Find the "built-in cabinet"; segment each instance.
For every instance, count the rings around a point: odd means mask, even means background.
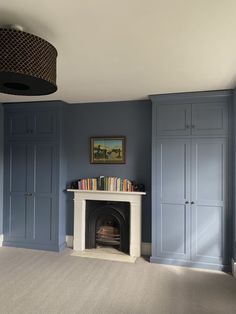
[[[65,217],[63,213],[65,210],[62,197],[63,191],[63,173],[62,164],[60,160],[63,156],[63,149],[61,140],[62,132],[61,116],[63,109],[63,104],[38,103],[30,104],[5,105],[5,139],[4,206],[4,245],[55,250],[61,250],[65,245],[65,221],[60,221],[60,217]]]
[[[181,104],[170,104],[166,103],[158,105],[155,111],[156,119],[157,122],[156,127],[156,136],[187,136],[192,135],[196,136],[203,135],[228,135],[228,108],[225,102],[215,102],[213,103],[207,102],[205,103]]]
[[[152,252],[151,262],[156,262],[205,267],[221,269],[229,267],[230,260],[229,256],[230,240],[230,210],[229,201],[230,195],[229,156],[229,114],[231,103],[231,93],[224,92],[222,93],[201,93],[151,96],[153,104],[153,137],[152,160]]]
[[[36,109],[35,112],[29,111],[31,112],[24,112],[19,111],[15,112],[9,112],[6,118],[7,127],[6,131],[6,135],[10,138],[38,138],[36,137],[43,138],[52,138],[56,136],[56,130],[57,128],[56,123],[57,115],[55,111],[51,110],[43,110]]]

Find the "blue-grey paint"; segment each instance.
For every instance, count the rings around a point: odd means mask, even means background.
[[[72,105],[66,107],[65,119],[67,166],[67,183],[79,178],[88,177],[95,177],[100,175],[125,177],[130,179],[145,184],[147,196],[143,197],[142,238],[143,242],[150,242],[151,234],[151,135],[151,101],[128,101],[126,102],[96,103]],[[126,146],[126,163],[121,165],[100,165],[90,164],[90,137],[93,136],[110,136],[121,135],[125,136],[127,141]],[[67,234],[73,234],[73,196],[68,192],[67,201]]]
[[[233,138],[232,142],[233,160],[233,193],[232,197],[233,205],[233,218],[232,216],[233,224],[233,246],[232,244],[233,252],[233,256],[235,264],[236,262],[236,124],[235,126],[236,120],[236,87],[233,91],[233,98],[232,115],[233,119],[232,126]]]
[[[5,104],[5,168],[4,183],[5,187],[4,196],[4,245],[34,248],[58,251],[65,246],[65,210],[64,193],[66,178],[65,179],[64,163],[65,163],[63,151],[62,133],[63,102],[49,102],[32,103],[22,104]]]
[[[232,237],[231,231],[231,206],[227,206],[227,202],[230,197],[227,193],[221,194],[224,185],[227,181],[227,166],[228,162],[227,145],[229,136],[228,129],[228,112],[232,99],[232,90],[227,91],[173,94],[150,96],[153,103],[152,154],[152,189],[153,193],[152,204],[152,254],[151,261],[156,262],[178,264],[189,266],[203,266],[229,270],[229,259],[231,255],[229,242]],[[215,179],[205,189],[201,189],[210,177]],[[232,191],[230,183],[225,191]],[[189,206],[190,198],[194,199],[193,205]],[[211,167],[203,168],[204,164],[211,164]],[[214,245],[207,245],[210,241],[213,241]],[[178,177],[181,182],[176,183]],[[173,154],[176,160],[174,165]],[[206,238],[202,239],[203,233]]]
[[[3,145],[4,137],[3,135],[4,131],[4,116],[3,107],[1,103],[0,105],[0,236],[3,232],[3,156],[4,156],[3,152],[4,144]]]

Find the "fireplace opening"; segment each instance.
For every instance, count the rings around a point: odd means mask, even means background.
[[[129,241],[130,219],[130,204],[127,202],[96,201],[86,201],[86,248],[111,247],[121,251],[129,254]]]
[[[111,216],[104,219],[99,219],[101,220],[97,222],[96,231],[96,244],[100,246],[110,246],[119,247],[120,245],[120,227],[118,222],[115,218]]]

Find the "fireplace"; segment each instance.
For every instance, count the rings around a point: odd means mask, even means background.
[[[95,248],[99,243],[95,241],[101,235],[110,231],[109,226],[113,227],[113,233],[119,233],[121,242],[118,248],[129,253],[124,255],[134,258],[139,257],[141,253],[141,197],[147,193],[143,192],[134,192],[112,191],[95,191],[77,190],[69,189],[68,191],[74,193],[74,230],[73,247],[74,251],[80,252],[82,253],[90,250],[86,250],[87,244],[87,230],[92,227],[87,226],[87,221],[86,216],[90,214],[87,213],[88,210],[92,216],[92,213],[97,214],[95,208],[99,207],[97,201],[103,201],[102,210],[108,210],[107,206],[109,205],[109,213],[112,214],[111,209],[115,210],[116,216],[113,220],[107,218],[104,222],[103,215],[100,219],[94,220],[98,223],[93,222],[93,229],[94,234],[92,238],[93,242],[87,245],[93,245]],[[89,206],[87,205],[89,201],[95,201],[95,205]],[[124,217],[125,223],[117,224],[117,222],[122,221],[121,217]],[[122,203],[124,205],[116,207],[116,203]],[[128,240],[123,241],[124,238],[125,240],[128,234]],[[114,256],[117,254],[111,254]],[[106,227],[104,231],[104,226]]]
[[[129,254],[129,250],[130,218],[130,205],[128,202],[110,201],[105,201],[88,200],[86,203],[86,232],[85,249],[105,247],[111,247],[121,251],[125,253]]]

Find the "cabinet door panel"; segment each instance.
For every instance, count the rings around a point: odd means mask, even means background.
[[[24,113],[15,112],[13,113],[9,113],[6,120],[7,122],[7,128],[6,133],[10,135],[11,136],[18,137],[27,136],[29,135],[30,123],[30,119],[29,114],[24,112]]]
[[[157,135],[162,136],[166,136],[170,135],[174,136],[185,135],[190,135],[191,106],[189,105],[170,105],[166,104],[164,105],[158,105],[157,110]]]
[[[193,244],[194,252],[194,260],[205,262],[209,262],[222,263],[222,253],[223,231],[222,227],[223,217],[223,207],[219,206],[204,206],[198,205],[194,206],[192,210],[194,223],[193,228],[194,246]]]
[[[192,135],[222,135],[228,133],[228,107],[226,103],[205,103],[201,104],[192,104]]]
[[[33,136],[42,137],[51,137],[55,135],[56,119],[55,114],[57,113],[50,111],[40,111],[42,112],[37,112],[33,113],[32,117],[33,121]]]
[[[23,195],[11,195],[10,198],[9,219],[10,225],[9,223],[10,230],[9,234],[10,238],[25,239],[26,237],[26,217],[27,213],[26,202],[26,197]]]
[[[227,139],[199,139],[197,140],[193,140],[192,149],[192,199],[194,203],[192,206],[192,260],[196,261],[220,264],[225,263],[225,253],[224,240],[226,228],[225,227],[225,223],[227,200],[226,190],[227,180]]]
[[[36,196],[35,199],[35,240],[38,242],[44,242],[48,243],[48,242],[52,241],[52,201],[50,197],[44,197]]]
[[[157,212],[156,221],[153,221],[157,233],[154,246],[156,251],[154,256],[178,259],[189,259],[189,254],[190,250],[189,246],[190,242],[189,233],[190,218],[189,213],[189,204],[186,203],[190,196],[190,165],[189,161],[190,153],[190,142],[187,140],[176,140],[163,140],[158,141],[157,150],[157,173],[155,174],[157,179]]]
[[[174,204],[163,204],[161,207],[161,249],[162,253],[166,254],[170,257],[175,257],[179,255],[181,258],[187,254],[186,241],[187,241],[186,236],[186,218],[187,214],[186,209],[186,205]]]
[[[35,168],[34,171],[35,177],[34,182],[35,186],[34,188],[34,192],[38,194],[47,193],[51,194],[52,192],[53,168],[52,169],[53,163],[53,146],[49,144],[48,145],[44,144],[39,144],[34,146],[34,159],[35,165],[34,163]]]
[[[161,197],[163,202],[174,202],[182,203],[186,198],[187,191],[186,188],[186,166],[188,162],[187,157],[187,147],[185,142],[177,141],[167,141],[160,144],[161,154],[161,193],[162,193]]]
[[[25,193],[27,190],[27,181],[28,167],[27,163],[28,159],[28,151],[27,144],[17,143],[11,143],[10,146],[10,174],[10,193],[18,192]]]

